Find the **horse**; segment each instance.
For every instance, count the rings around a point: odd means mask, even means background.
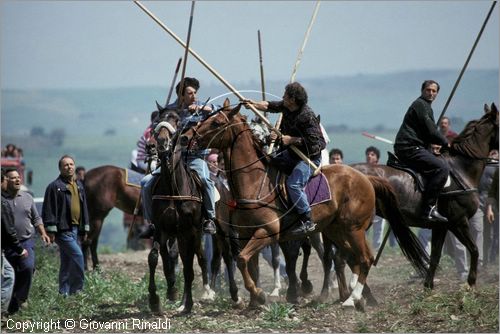
[[[408,172],[385,165],[378,165],[356,164],[352,166],[365,174],[382,176],[392,184],[398,195],[401,205],[401,209],[407,223],[412,226],[428,228],[432,229],[431,254],[430,267],[424,280],[424,286],[433,290],[434,284],[434,276],[440,260],[443,245],[447,231],[451,231],[467,249],[471,258],[469,272],[467,280],[469,287],[474,288],[476,283],[478,259],[478,249],[473,240],[468,225],[468,221],[474,214],[478,208],[479,203],[477,190],[479,182],[491,149],[498,149],[498,110],[495,104],[491,104],[491,108],[485,104],[485,114],[478,120],[470,121],[459,135],[451,142],[449,150],[442,153],[441,158],[445,160],[450,167],[452,181],[450,186],[444,188],[438,200],[438,211],[448,218],[448,224],[422,222],[418,214],[422,195],[416,181]]]
[[[240,103],[234,108],[230,108],[230,101],[226,99],[224,107],[184,133],[181,139],[181,145],[189,145],[191,140],[196,141],[199,146],[217,148],[223,152],[228,172],[229,185],[236,204],[232,216],[231,223],[236,225],[242,244],[242,249],[238,256],[237,264],[250,295],[249,307],[255,307],[266,302],[266,295],[262,289],[256,286],[256,260],[259,250],[274,242],[290,240],[304,237],[290,234],[288,230],[290,220],[297,221],[298,217],[287,208],[279,197],[278,190],[274,182],[278,173],[277,169],[270,165],[262,151],[262,144],[255,139],[245,117],[239,113]],[[382,208],[388,214],[390,223],[405,255],[419,272],[425,273],[428,259],[417,238],[406,225],[400,224],[397,199],[389,183],[381,178],[366,176],[351,167],[343,165],[328,165],[320,169],[332,190],[331,199],[312,207],[312,216],[322,234],[326,250],[331,249],[332,242],[352,264],[353,272],[352,284],[354,288],[349,295],[344,288],[341,297],[343,307],[362,306],[362,292],[366,282],[367,276],[374,259],[365,237],[365,231],[370,226],[375,207],[376,193],[384,204]],[[286,260],[289,285],[286,298],[290,303],[298,303],[297,288],[297,277],[293,265],[296,260],[297,253],[290,254],[282,248]],[[325,276],[321,295],[328,295],[328,281],[326,277],[331,268],[331,251],[325,251],[323,264]],[[257,200],[254,195],[262,193],[260,189],[264,189],[264,196]]]
[[[133,214],[137,200],[140,194],[140,186],[127,183],[126,169],[110,165],[104,165],[89,170],[86,174],[84,183],[88,206],[90,231],[87,239],[82,246],[85,262],[85,268],[88,269],[88,261],[87,261],[89,249],[91,254],[93,269],[97,269],[99,265],[97,253],[97,247],[100,233],[105,219],[111,210],[115,207],[129,214]]]

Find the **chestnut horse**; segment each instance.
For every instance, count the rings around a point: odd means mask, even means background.
[[[129,185],[126,181],[126,169],[110,165],[104,165],[89,170],[86,174],[84,182],[88,205],[90,230],[87,240],[82,246],[84,254],[85,264],[86,269],[88,266],[87,262],[89,247],[91,255],[94,270],[99,266],[97,251],[98,242],[104,220],[111,210],[115,207],[129,214],[133,214],[136,203],[140,193],[140,186]]]
[[[223,152],[226,165],[231,193],[236,203],[232,216],[231,223],[236,225],[240,239],[244,241],[237,263],[243,278],[246,289],[250,292],[250,306],[266,303],[266,295],[256,284],[255,259],[262,248],[274,242],[284,241],[304,237],[286,233],[287,227],[281,228],[283,221],[297,220],[298,216],[290,212],[280,201],[274,181],[278,171],[266,162],[261,150],[261,144],[256,141],[246,120],[239,112],[241,104],[231,110],[229,100],[225,99],[224,108],[189,130],[182,137],[181,144],[188,144],[190,140],[196,140],[199,146],[217,148]],[[335,245],[352,266],[353,274],[352,284],[354,288],[349,296],[346,287],[339,287],[344,306],[351,307],[362,304],[362,294],[370,268],[374,260],[372,253],[365,239],[365,232],[370,225],[375,209],[376,192],[383,204],[383,211],[388,214],[390,223],[403,252],[419,272],[425,273],[428,260],[427,256],[413,233],[401,222],[402,218],[398,213],[398,203],[391,186],[385,180],[375,177],[368,177],[348,166],[340,165],[331,165],[320,168],[332,191],[332,199],[312,207],[312,216],[322,234],[326,249],[331,249],[331,243]],[[296,260],[297,253],[292,256],[283,248],[289,280],[286,300],[297,304],[297,277],[294,268],[289,268]],[[331,252],[326,251],[324,261],[325,278],[331,269]],[[322,295],[328,295],[328,280],[324,279]],[[256,194],[266,194],[259,200],[255,199]]]
[[[353,167],[368,175],[376,175],[386,178],[396,190],[401,203],[401,210],[410,225],[432,229],[431,254],[430,267],[424,282],[425,287],[434,288],[434,276],[440,260],[443,245],[447,231],[451,231],[467,249],[471,258],[470,267],[467,281],[470,287],[474,287],[476,283],[478,259],[478,249],[472,238],[468,224],[468,219],[474,215],[479,205],[477,189],[491,149],[498,149],[498,110],[494,103],[490,108],[485,104],[485,113],[481,119],[469,122],[461,133],[452,141],[449,151],[442,154],[442,158],[446,160],[451,170],[452,182],[450,186],[444,189],[438,200],[439,212],[448,218],[448,223],[444,224],[440,223],[429,224],[420,220],[419,213],[421,198],[421,193],[415,183],[414,179],[409,173],[389,166],[379,165],[355,164]]]

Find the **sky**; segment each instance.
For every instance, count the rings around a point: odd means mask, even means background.
[[[0,84],[2,88],[38,89],[43,88],[98,88],[144,86],[170,86],[177,60],[185,54],[183,48],[132,1],[1,1],[1,68]],[[389,73],[409,70],[432,69],[461,69],[491,5],[490,1],[322,1],[298,70],[296,80],[303,78]],[[254,81],[260,82],[257,30],[262,31],[263,65],[266,80],[289,80],[315,6],[316,1],[198,1],[195,6],[191,39],[191,47],[229,83]],[[497,5],[469,64],[469,69],[499,69],[499,10]],[[186,42],[191,1],[142,1],[144,5],[184,41]],[[218,80],[191,56],[187,59],[187,75],[197,77],[203,83],[214,83]]]

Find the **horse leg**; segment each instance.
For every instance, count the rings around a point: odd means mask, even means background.
[[[253,236],[241,251],[237,258],[237,264],[240,271],[242,275],[245,287],[250,293],[250,304],[255,303],[264,304],[266,300],[266,296],[264,291],[256,286],[255,282],[251,278],[248,268],[249,259],[261,249],[272,242],[272,239],[268,237],[267,231],[263,229],[258,229]]]
[[[377,306],[378,304],[378,302],[372,293],[370,288],[367,282],[366,281],[362,294],[365,299],[366,299],[367,303],[367,305],[372,306]],[[356,265],[351,261],[347,261],[350,268],[352,268]]]
[[[208,271],[208,262],[203,249],[201,240],[196,248],[196,254],[199,266],[200,266],[202,274],[203,292],[201,298],[203,300],[214,300],[215,296],[215,291],[212,290],[209,284]],[[207,245],[207,242],[211,242],[212,240],[210,235],[203,235],[202,238],[206,237],[205,242],[205,246],[209,246],[208,251],[213,253],[213,249],[212,244]]]
[[[323,233],[324,246],[324,250],[322,260],[324,272],[324,277],[323,284],[321,292],[319,299],[320,302],[326,302],[329,297],[329,291],[330,275],[332,264],[333,252],[332,245],[332,241]]]
[[[252,256],[249,260],[248,264],[248,268],[250,276],[254,282],[257,282],[257,286],[260,287],[259,272],[259,254],[258,252]],[[253,306],[258,306],[259,304],[265,304],[266,300],[262,303],[260,301],[254,300],[251,299],[250,304],[250,306],[255,307]]]
[[[301,286],[301,290],[302,294],[306,295],[312,293],[313,289],[313,286],[311,282],[308,278],[307,268],[309,259],[311,252],[311,245],[310,241],[306,238],[305,237],[302,241],[301,246],[304,256],[303,260],[300,274]]]
[[[211,270],[210,281],[210,285],[211,289],[216,290],[216,285],[217,279],[220,273],[222,257],[222,247],[221,243],[225,242],[218,234],[212,236],[213,253],[210,265]]]
[[[234,270],[235,268],[233,264],[233,257],[230,244],[226,240],[224,235],[217,234],[220,244],[218,248],[219,258],[219,269],[220,267],[220,254],[222,248],[222,256],[226,265],[228,277],[229,288],[230,294],[234,304],[233,306],[237,308],[241,308],[243,306],[243,302],[241,298],[239,298],[238,293],[238,288],[235,279],[234,275],[235,271]],[[214,260],[216,256],[214,248]]]
[[[299,253],[299,246],[301,241],[288,241],[280,243],[280,246],[283,252],[285,259],[286,266],[286,270],[288,277],[289,281],[286,296],[286,300],[290,303],[295,304],[299,304],[298,293],[298,279],[296,273],[296,264]]]
[[[447,229],[443,227],[443,228],[438,227],[433,229],[432,233],[431,244],[431,256],[429,269],[426,277],[424,283],[424,287],[431,289],[433,289],[433,282],[436,271],[440,261],[441,255],[442,250],[446,235]]]
[[[363,291],[369,271],[374,260],[373,256],[367,244],[364,230],[359,229],[352,231],[347,235],[347,239],[351,248],[353,255],[359,254],[357,256],[353,256],[354,264],[353,269],[355,272],[359,270],[359,276],[358,278],[354,272],[350,285],[354,287],[349,297],[342,305],[344,307],[351,307],[355,306],[359,309],[364,310],[364,306],[362,305]],[[365,222],[365,226],[369,226],[369,222]]]
[[[160,302],[159,297],[156,292],[155,273],[158,262],[158,250],[159,246],[157,242],[155,242],[148,256],[149,276],[149,283],[148,287],[149,297],[149,305],[152,312],[156,313],[160,312]]]
[[[477,246],[472,238],[468,224],[467,218],[463,217],[461,220],[450,229],[460,242],[466,247],[469,252],[471,258],[470,263],[468,278],[468,284],[471,288],[475,288],[476,281],[477,277],[477,271],[479,255],[479,251]]]
[[[346,281],[345,270],[346,263],[345,258],[346,255],[340,247],[336,247],[337,251],[333,255],[333,260],[335,271],[337,278],[339,293],[339,298],[342,302],[346,300],[349,296],[349,292]]]
[[[280,258],[279,245],[278,243],[274,243],[270,245],[270,247],[272,260],[272,264],[274,277],[274,286],[273,290],[270,295],[270,296],[277,297],[279,296],[279,292],[281,288],[280,266]]]
[[[182,303],[180,307],[176,310],[182,315],[190,313],[192,309],[193,305],[192,290],[192,286],[194,278],[194,273],[193,266],[194,262],[195,250],[201,250],[201,240],[194,237],[179,240],[179,250],[183,264],[184,284],[184,289]],[[206,271],[205,273],[204,284],[206,284],[208,280],[206,277]],[[200,259],[198,256],[198,260],[200,264]]]
[[[176,275],[175,270],[178,254],[176,239],[168,239],[165,243],[160,246],[160,252],[162,259],[164,275],[167,281],[167,300],[174,302],[177,298],[177,290],[175,286],[176,280]]]

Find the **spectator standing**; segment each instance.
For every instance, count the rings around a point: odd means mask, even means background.
[[[84,281],[84,262],[82,250],[81,250],[79,237],[84,241],[89,230],[89,225],[88,214],[85,190],[81,181],[75,179],[75,163],[73,158],[67,155],[63,155],[59,160],[58,165],[60,174],[57,179],[50,183],[46,188],[42,213],[45,226],[49,235],[50,239],[58,244],[60,252],[59,293],[65,296],[75,294],[83,289]]]
[[[82,182],[83,184],[85,177],[86,171],[85,167],[81,166],[77,166],[75,170],[76,179]]]
[[[458,134],[451,129],[451,124],[450,120],[447,116],[443,116],[440,121],[439,124],[439,130],[444,137],[448,140],[448,143],[452,143],[451,142]]]
[[[343,151],[337,148],[333,148],[329,153],[329,163],[332,164],[343,164]]]
[[[15,272],[13,267],[4,255],[5,250],[10,250],[16,253],[18,257],[24,259],[28,257],[28,252],[21,245],[18,239],[14,221],[14,217],[10,205],[3,195],[7,189],[7,179],[2,168],[1,179],[1,188],[2,192],[1,205],[1,222],[2,226],[1,235],[1,246],[2,250],[1,257],[1,311],[2,315],[6,314],[10,303],[14,288],[15,278]]]
[[[19,256],[18,248],[10,249],[6,249],[5,254],[8,260],[13,267],[16,275],[16,280],[12,297],[9,307],[9,312],[15,312],[27,301],[32,282],[33,275],[35,268],[35,254],[34,250],[35,242],[35,228],[39,232],[43,242],[47,244],[51,242],[44,228],[41,217],[39,215],[32,196],[27,192],[21,190],[21,181],[19,173],[15,170],[10,170],[6,172],[7,184],[4,198],[9,204],[13,214],[16,231],[21,247],[28,251],[28,256],[24,258]]]

